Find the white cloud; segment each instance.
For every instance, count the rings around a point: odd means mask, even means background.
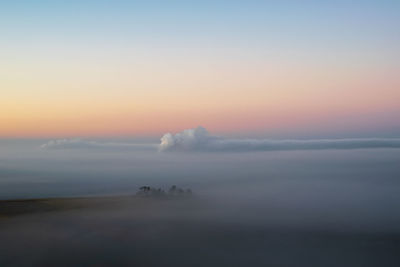
[[[161,138],[160,151],[179,150],[185,151],[190,150],[200,150],[205,148],[210,142],[214,137],[210,136],[205,128],[200,126],[195,129],[189,129],[177,134],[173,135],[169,133],[166,134]]]
[[[161,138],[161,143],[159,146],[159,151],[235,151],[239,152],[244,151],[261,151],[284,150],[307,150],[330,149],[352,149],[375,148],[400,148],[400,139],[383,139],[379,138],[359,139],[329,139],[307,140],[280,140],[258,139],[232,139],[215,136],[210,135],[206,129],[202,127],[198,127],[195,129],[189,129],[175,135],[168,133]]]

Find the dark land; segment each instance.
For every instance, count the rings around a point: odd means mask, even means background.
[[[100,197],[27,199],[0,201],[0,266],[308,266],[347,266],[351,267],[364,266],[400,266],[400,233],[380,231],[347,230],[299,227],[272,224],[242,219],[247,215],[238,209],[237,216],[243,218],[236,220],[224,215],[223,207],[217,207],[210,201],[194,197],[186,198],[161,198],[137,196],[108,196]]]

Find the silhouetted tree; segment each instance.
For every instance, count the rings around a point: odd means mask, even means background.
[[[177,189],[176,185],[175,185],[171,186],[171,187],[168,192],[170,195],[175,195]]]
[[[192,195],[192,191],[189,189],[183,190],[185,189],[180,188],[175,185],[172,185],[168,191],[168,194],[163,190],[160,188],[156,189],[149,186],[144,186],[140,187],[138,192],[135,194],[139,196],[154,197],[164,197],[168,196],[173,197],[178,197],[188,196]]]

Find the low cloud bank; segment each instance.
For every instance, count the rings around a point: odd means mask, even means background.
[[[135,150],[139,149],[148,150],[155,150],[157,146],[150,144],[143,144],[125,143],[121,143],[103,142],[93,141],[77,138],[71,139],[64,139],[52,140],[40,146],[43,149],[107,149],[128,150],[132,149]]]
[[[291,150],[310,150],[333,149],[355,149],[378,148],[400,148],[400,139],[383,139],[379,138],[359,139],[330,139],[308,140],[280,140],[258,139],[231,139],[210,135],[206,129],[202,127],[198,127],[195,129],[188,129],[176,134],[167,133],[162,136],[158,151],[200,151],[209,152],[218,151],[235,152],[258,151]]]
[[[102,144],[94,141],[90,141],[77,138],[73,138],[75,139],[64,139],[52,140],[42,145],[41,144],[41,148],[46,149],[54,149],[83,148],[94,148],[103,146]]]

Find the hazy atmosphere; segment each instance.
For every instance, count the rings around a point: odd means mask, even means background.
[[[400,75],[400,2],[395,0],[335,1],[294,0],[274,1],[176,1],[74,0],[68,1],[22,1],[0,2],[0,266],[127,266],[150,267],[180,266],[385,267],[400,267]]]
[[[112,201],[98,204],[80,204],[55,213],[45,213],[39,217],[35,213],[15,217],[11,226],[4,220],[0,231],[1,243],[4,248],[0,253],[1,263],[7,265],[51,265],[61,260],[66,265],[84,264],[88,253],[97,253],[93,259],[87,259],[87,265],[104,263],[122,265],[138,264],[159,266],[178,260],[183,262],[177,266],[225,265],[250,263],[259,266],[277,263],[289,266],[325,265],[325,258],[303,259],[304,255],[312,256],[317,249],[324,257],[340,257],[328,266],[377,266],[385,262],[384,266],[397,266],[399,259],[397,251],[400,247],[400,216],[398,209],[400,198],[400,149],[385,147],[369,148],[369,141],[365,148],[311,149],[290,149],[267,151],[162,151],[162,143],[117,142],[108,140],[85,141],[81,140],[63,140],[46,142],[42,140],[2,140],[0,193],[1,199],[20,199],[82,197],[90,198],[120,196]],[[175,184],[195,191],[192,198],[147,203],[135,202],[132,197],[143,184],[158,188]],[[18,258],[16,253],[21,249],[30,251],[25,258]],[[237,250],[241,251],[239,259],[228,255]],[[197,249],[203,250],[204,256],[197,255]],[[158,258],[153,258],[152,253],[157,253]],[[286,258],[287,253],[292,255],[291,259]]]

